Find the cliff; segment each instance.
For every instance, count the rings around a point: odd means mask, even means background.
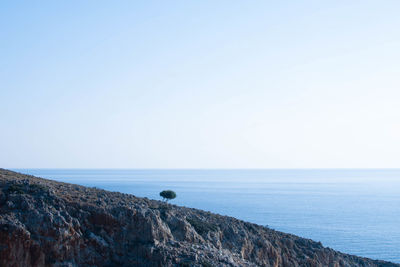
[[[167,266],[334,266],[400,266],[396,264],[348,255],[323,247],[321,243],[276,231],[257,225],[232,218],[194,209],[186,208],[124,194],[43,179],[6,170],[0,168],[0,266]]]

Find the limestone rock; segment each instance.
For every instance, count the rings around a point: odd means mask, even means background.
[[[323,247],[321,243],[272,230],[268,228],[232,218],[194,209],[186,208],[124,194],[53,181],[0,169],[0,266],[20,267],[37,266],[194,266],[202,267],[213,266],[316,266],[349,266],[400,266],[393,263],[368,259],[342,253]]]

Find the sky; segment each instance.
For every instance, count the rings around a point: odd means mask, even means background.
[[[231,1],[9,1],[0,3],[0,167],[7,168],[395,168],[400,167],[400,1]]]

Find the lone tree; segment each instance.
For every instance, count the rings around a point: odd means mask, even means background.
[[[176,198],[176,193],[174,191],[170,190],[165,190],[161,192],[160,191],[160,196],[162,197],[164,201],[168,202],[168,200]]]

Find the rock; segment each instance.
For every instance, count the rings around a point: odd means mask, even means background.
[[[218,215],[199,210],[181,207],[143,198],[138,198],[131,195],[57,182],[0,169],[0,266],[26,267],[31,266],[148,266],[197,266],[201,267],[218,266],[351,266],[400,266],[393,263],[368,259],[342,253],[323,247],[321,243],[272,230],[266,227],[244,222],[231,217]]]

